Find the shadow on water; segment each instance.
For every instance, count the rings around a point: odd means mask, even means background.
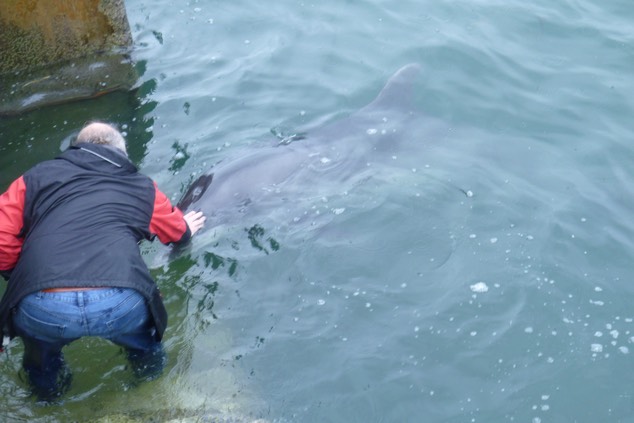
[[[110,122],[117,125],[126,135],[128,142],[128,152],[131,159],[137,166],[147,154],[147,144],[152,138],[153,119],[150,115],[158,103],[148,98],[155,88],[156,82],[150,79],[131,91],[118,91],[93,99],[63,104],[42,108],[16,116],[0,116],[0,165],[3,170],[0,182],[4,188],[15,178],[38,162],[54,157],[66,148],[71,140],[87,122],[98,120]]]

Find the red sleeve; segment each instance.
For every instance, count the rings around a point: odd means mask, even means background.
[[[172,243],[180,243],[188,241],[191,237],[191,233],[181,210],[173,206],[165,194],[160,191],[154,182],[155,192],[154,208],[150,224],[150,231],[153,235],[157,235],[160,241],[165,244]]]
[[[21,176],[11,184],[7,190],[0,197],[0,271],[5,271],[12,270],[15,266],[17,262],[22,248],[23,240],[19,235],[23,226],[23,218],[26,188],[23,177]]]

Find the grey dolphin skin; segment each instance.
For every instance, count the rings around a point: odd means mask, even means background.
[[[255,149],[234,160],[224,160],[194,181],[183,196],[178,205],[183,211],[194,209],[203,211],[210,217],[212,224],[222,223],[234,216],[246,213],[276,195],[292,199],[293,192],[319,184],[341,185],[362,174],[370,161],[377,162],[398,152],[404,155],[408,154],[404,144],[419,142],[413,139],[423,132],[429,134],[434,124],[413,109],[414,86],[421,70],[418,64],[410,64],[397,71],[388,81],[375,100],[355,113],[329,125],[306,131],[306,135],[293,142]]]

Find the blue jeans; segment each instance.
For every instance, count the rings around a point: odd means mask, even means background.
[[[25,297],[16,309],[13,318],[13,324],[17,335],[21,337],[25,345],[23,365],[35,394],[42,400],[48,401],[62,394],[69,387],[71,375],[63,359],[62,347],[84,336],[94,336],[107,339],[127,349],[127,357],[136,376],[140,378],[155,378],[163,371],[165,356],[161,343],[155,339],[155,331],[144,297],[135,290],[120,288],[100,288],[92,290],[60,292],[38,292]]]

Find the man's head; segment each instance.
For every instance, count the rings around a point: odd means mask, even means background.
[[[121,133],[114,127],[108,124],[100,122],[92,122],[94,123],[87,124],[80,132],[72,144],[73,145],[81,143],[88,143],[105,145],[113,147],[118,149],[127,155],[127,151],[125,141]]]

